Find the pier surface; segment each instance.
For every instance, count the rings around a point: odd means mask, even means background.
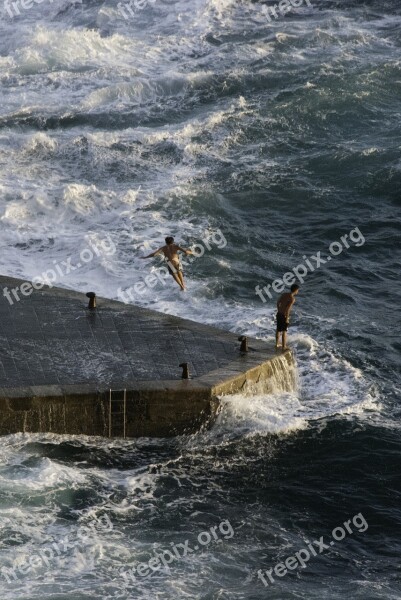
[[[88,310],[88,300],[84,294],[64,289],[44,287],[25,296],[19,291],[19,302],[13,294],[5,295],[4,290],[20,289],[24,281],[0,276],[0,435],[20,431],[122,436],[163,436],[194,431],[216,415],[219,405],[218,396],[243,390],[248,386],[257,383],[266,391],[274,391],[278,384],[285,391],[295,386],[295,370],[291,353],[278,354],[260,340],[249,339],[249,353],[240,354],[238,335],[198,323],[115,301],[98,298],[96,310]],[[181,380],[182,369],[178,365],[188,362],[191,379]]]

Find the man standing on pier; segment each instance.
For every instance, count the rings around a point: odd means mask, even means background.
[[[279,349],[279,340],[281,334],[282,336],[282,351],[287,349],[286,343],[288,326],[289,324],[289,317],[292,307],[295,302],[295,297],[299,291],[299,285],[293,284],[290,289],[290,293],[286,293],[282,294],[277,303],[277,319],[276,342],[276,349]]]
[[[181,291],[185,291],[185,285],[182,268],[178,254],[178,252],[182,252],[186,255],[192,255],[195,253],[190,250],[186,250],[174,243],[174,238],[170,236],[165,238],[166,245],[160,248],[147,256],[139,257],[145,259],[153,257],[159,254],[163,254],[165,258],[169,272],[180,287]]]

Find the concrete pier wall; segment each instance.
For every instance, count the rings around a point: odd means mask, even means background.
[[[2,347],[0,366],[0,435],[21,432],[45,432],[120,437],[156,436],[163,437],[193,432],[212,423],[219,409],[219,398],[227,394],[260,392],[269,393],[294,390],[297,384],[296,367],[292,352],[278,353],[261,340],[248,339],[249,351],[241,354],[237,335],[197,323],[99,297],[96,311],[88,311],[86,295],[68,290],[44,288],[12,305],[0,296],[0,340]],[[179,364],[188,362],[192,379],[182,380]],[[0,277],[0,285],[9,287],[23,284],[18,280]],[[110,404],[110,387],[114,390]],[[124,406],[122,389],[126,391]]]
[[[293,391],[297,385],[296,366],[290,351],[245,370],[243,362],[235,363],[223,372],[219,370],[196,380],[155,382],[126,382],[121,384],[119,391],[114,391],[110,406],[110,392],[107,388],[97,389],[93,385],[43,386],[24,388],[10,388],[0,399],[0,435],[19,432],[49,432],[63,434],[81,434],[97,436],[125,437],[166,437],[194,432],[213,423],[220,407],[220,398],[225,395],[237,393],[248,395],[251,403],[253,393],[275,393],[281,391]],[[125,428],[123,416],[123,389],[126,389]]]
[[[110,432],[112,437],[124,437],[124,425],[122,415],[122,402],[113,401],[110,422],[109,392],[105,392],[60,390],[59,394],[44,396],[40,394],[31,398],[11,397],[0,399],[0,434],[23,432],[49,432],[63,434],[79,434],[108,437]],[[218,406],[212,399],[189,392],[187,397],[166,393],[164,401],[148,392],[128,391],[126,395],[126,409],[125,432],[126,437],[139,437],[143,436],[166,437],[196,431],[213,417]]]

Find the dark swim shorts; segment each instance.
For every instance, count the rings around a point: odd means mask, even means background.
[[[288,329],[288,323],[286,317],[282,314],[281,313],[277,313],[277,331],[280,332],[287,331]]]

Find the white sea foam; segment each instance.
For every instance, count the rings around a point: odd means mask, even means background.
[[[297,360],[297,367],[299,371],[299,388],[290,393],[263,394],[250,392],[221,398],[221,409],[216,422],[210,432],[203,433],[210,443],[236,438],[267,434],[287,434],[315,424],[322,419],[338,416],[368,421],[380,411],[381,407],[374,392],[360,370],[356,369],[345,360],[337,358],[331,353],[323,350],[315,340],[304,334],[292,335],[292,344]]]
[[[47,458],[42,458],[39,466],[29,469],[29,474],[23,468],[6,475],[0,475],[1,485],[3,489],[12,489],[16,491],[22,487],[24,491],[33,490],[43,490],[48,487],[53,489],[59,487],[70,489],[75,486],[84,485],[86,480],[83,473],[78,475],[75,468],[71,468],[64,465],[62,466]]]

